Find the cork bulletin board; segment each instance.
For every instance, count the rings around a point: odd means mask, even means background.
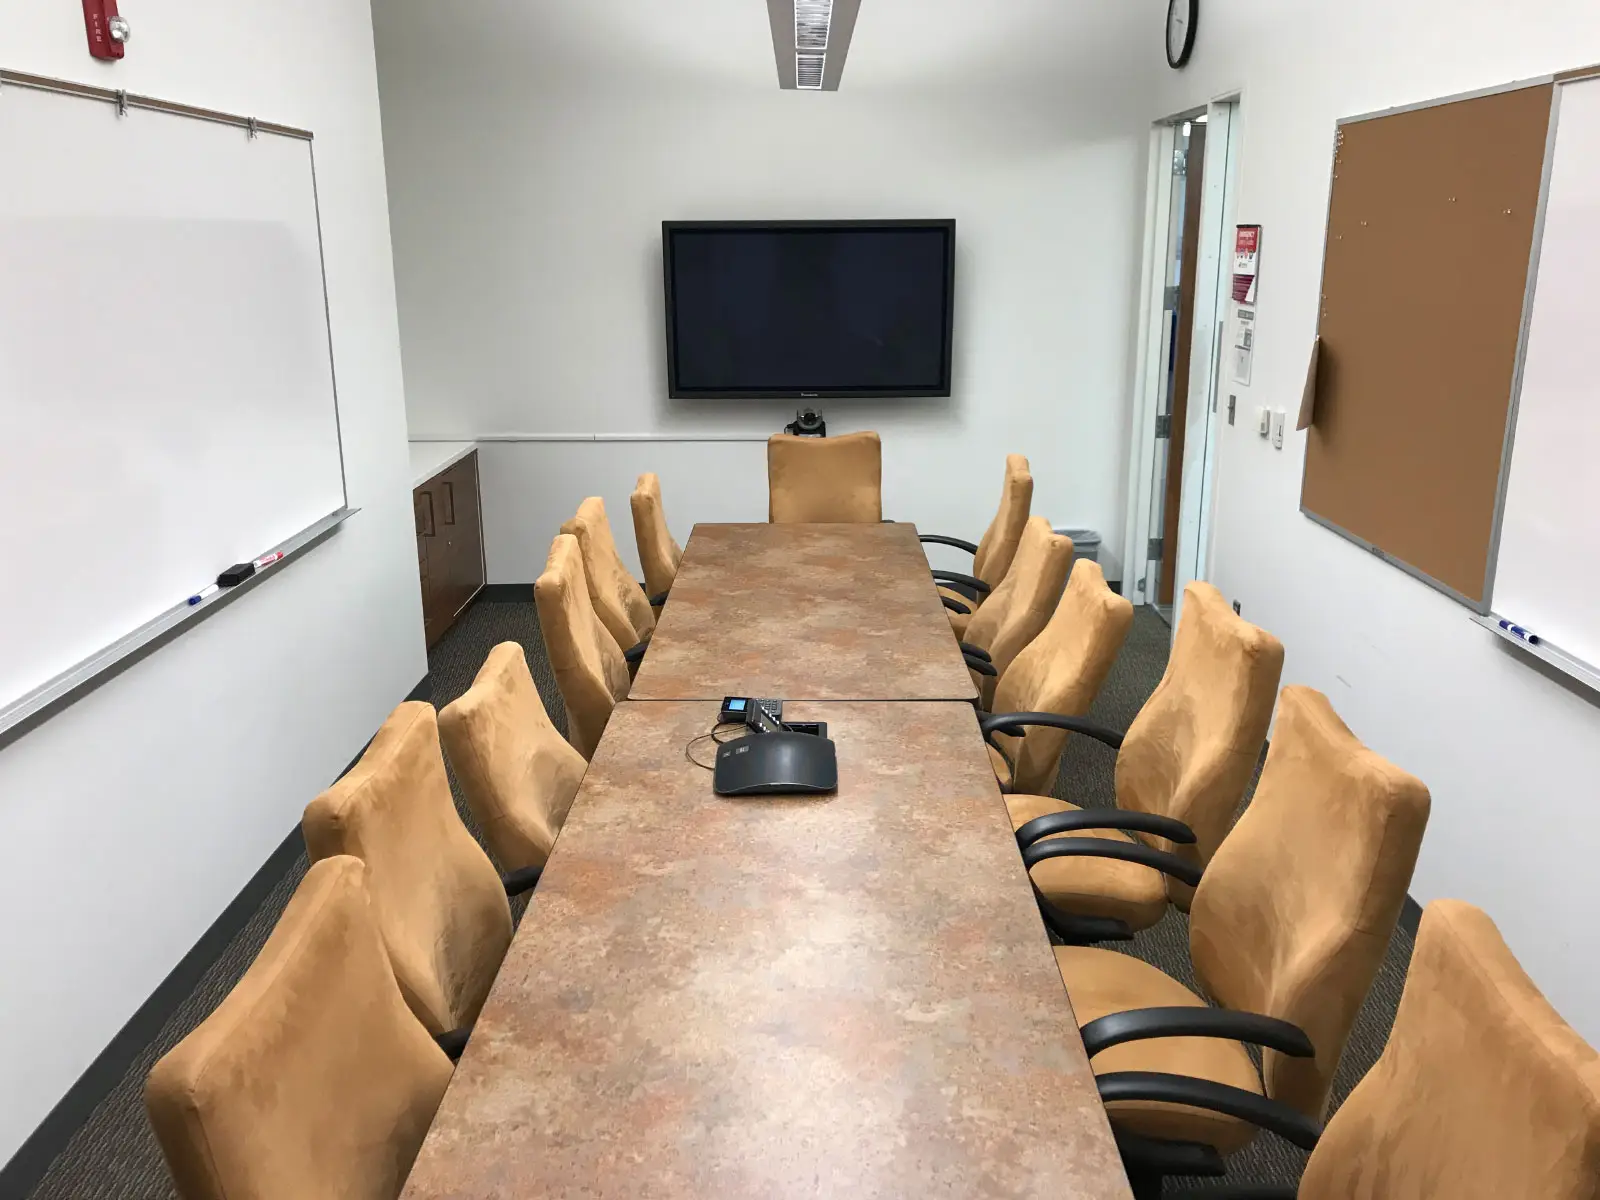
[[[1337,130],[1312,389],[1302,500],[1303,513],[1483,613],[1487,609],[1545,178],[1554,84],[1546,82],[1342,121]]]

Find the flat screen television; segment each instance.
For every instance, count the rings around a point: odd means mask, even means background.
[[[951,393],[955,221],[951,220],[740,222],[663,222],[663,236],[669,393],[672,398],[940,397]]]

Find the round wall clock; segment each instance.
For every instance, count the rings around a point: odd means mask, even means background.
[[[1166,29],[1166,53],[1169,66],[1177,70],[1186,65],[1192,53],[1197,29],[1199,0],[1169,0],[1169,5]]]

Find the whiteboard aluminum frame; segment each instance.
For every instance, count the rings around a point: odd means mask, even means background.
[[[1596,696],[1600,696],[1600,669],[1570,654],[1542,639],[1536,643],[1531,643],[1508,632],[1499,625],[1501,617],[1491,611],[1488,615],[1474,615],[1471,619],[1504,641],[1583,685]]]
[[[1537,87],[1552,86],[1551,106],[1516,350],[1486,560],[1482,600],[1476,600],[1308,508],[1303,501],[1303,475],[1300,511],[1305,517],[1468,608],[1477,616],[1486,617],[1490,614],[1520,398],[1545,223],[1563,84],[1590,77],[1585,73],[1574,73],[1570,79],[1565,75],[1546,75],[1338,119],[1335,124],[1333,165],[1337,165],[1340,130],[1347,125]],[[1320,331],[1325,294],[1326,252],[1319,275],[1317,312]],[[1324,236],[1325,245],[1331,226],[1334,172],[1331,168]]]
[[[20,697],[0,706],[0,749],[80,697],[104,683],[276,573],[326,539],[360,509],[350,507],[348,476],[344,453],[321,218],[312,131],[132,93],[0,68],[0,104],[6,88],[17,87],[108,103],[121,118],[132,110],[143,110],[235,127],[254,139],[264,134],[304,141],[307,146],[317,235],[335,429],[340,465],[342,506],[265,553],[282,552],[283,559],[237,586],[224,589],[196,605],[178,604]]]
[[[85,694],[109,680],[268,579],[331,536],[347,520],[361,510],[346,505],[265,552],[282,552],[283,558],[234,587],[222,589],[194,606],[183,600],[121,638],[0,709],[0,747],[4,747]]]

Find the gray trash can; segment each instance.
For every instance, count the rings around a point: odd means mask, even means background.
[[[1099,562],[1102,540],[1099,533],[1092,530],[1068,528],[1056,528],[1053,532],[1070,537],[1074,544],[1075,558],[1080,557]]]

